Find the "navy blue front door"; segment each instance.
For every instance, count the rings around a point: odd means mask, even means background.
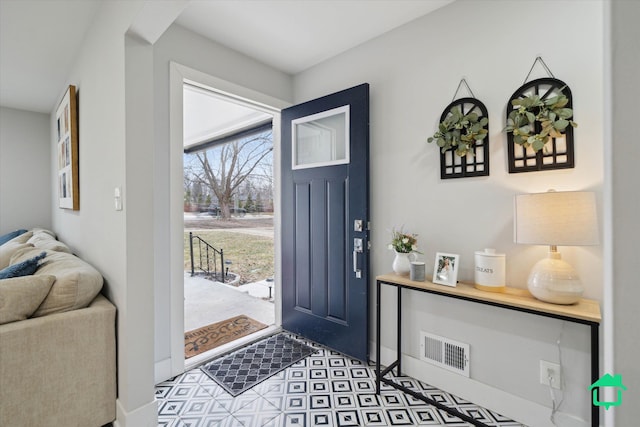
[[[368,238],[369,184],[369,84],[362,85],[282,110],[282,329],[295,333],[360,360],[368,360],[369,283]]]

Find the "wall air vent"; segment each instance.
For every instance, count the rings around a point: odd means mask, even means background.
[[[468,344],[457,342],[447,338],[421,331],[420,334],[420,348],[421,352],[420,359],[424,361],[459,374],[470,377],[469,366],[469,356],[470,348]]]

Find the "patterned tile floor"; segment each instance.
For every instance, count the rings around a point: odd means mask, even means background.
[[[290,426],[303,427],[326,426],[411,426],[424,425],[469,426],[469,423],[383,384],[380,396],[375,394],[375,375],[374,366],[368,366],[311,342],[302,340],[319,351],[234,398],[198,368],[155,386],[159,412],[159,426],[174,427],[279,427]],[[429,396],[435,400],[450,405],[490,426],[503,427],[522,426],[516,422],[409,377],[395,378],[404,385]]]

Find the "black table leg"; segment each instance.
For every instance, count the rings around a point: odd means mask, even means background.
[[[592,384],[596,382],[600,377],[599,372],[599,324],[591,324],[591,376]],[[591,423],[592,427],[599,427],[599,419],[600,407],[592,404],[591,393],[589,395],[591,407]],[[597,394],[598,390],[595,391]]]
[[[380,332],[381,324],[381,306],[380,302],[381,294],[381,284],[378,280],[376,283],[376,393],[379,394],[381,385],[381,354],[380,356],[381,348],[381,330]]]
[[[397,358],[397,376],[400,377],[401,375],[401,324],[402,306],[401,302],[402,290],[402,286],[397,286],[397,352],[396,350]]]

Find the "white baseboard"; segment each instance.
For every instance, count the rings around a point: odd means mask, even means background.
[[[172,369],[171,358],[166,358],[166,359],[156,362],[154,366],[154,374],[155,384],[158,384],[169,379],[173,377],[172,373]]]
[[[550,408],[508,393],[472,379],[464,377],[432,365],[410,356],[403,354],[401,362],[403,374],[424,382],[498,413],[526,425],[541,427],[554,427],[550,420]],[[570,414],[558,412],[556,416],[556,424],[565,427],[589,427],[589,423]],[[381,364],[387,366],[395,360],[396,351],[382,346],[381,351]],[[375,344],[371,343],[371,348],[375,350]],[[372,350],[372,357],[377,357]]]
[[[157,401],[153,401],[129,412],[125,411],[121,403],[120,399],[117,399],[116,404],[116,419],[114,423],[114,427],[157,427],[158,423],[158,410]]]

